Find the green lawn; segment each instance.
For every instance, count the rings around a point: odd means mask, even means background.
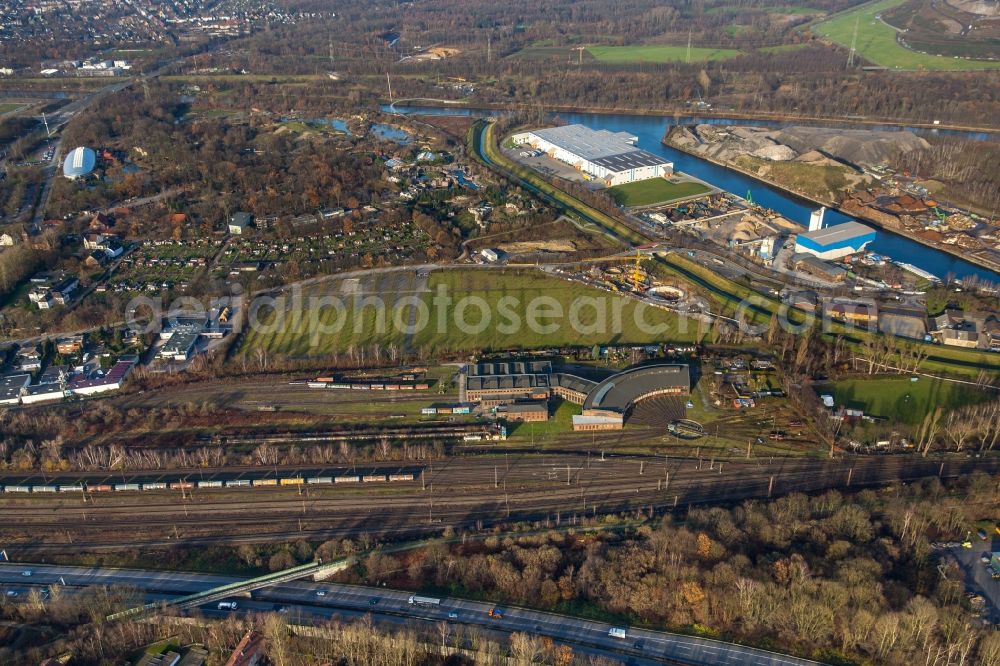
[[[700,333],[697,322],[680,319],[677,315],[624,297],[530,270],[488,270],[460,269],[436,271],[429,277],[429,291],[416,296],[421,304],[416,306],[399,301],[400,296],[393,293],[378,294],[386,302],[385,326],[379,326],[375,308],[369,305],[356,312],[349,297],[342,315],[332,306],[317,312],[306,307],[312,293],[307,289],[301,303],[285,313],[282,321],[271,330],[263,327],[250,327],[239,350],[252,356],[261,351],[271,356],[314,357],[378,346],[434,353],[484,350],[623,343],[694,342]],[[314,295],[339,293],[337,285],[326,285]],[[258,318],[269,327],[275,323],[275,315],[264,313]],[[411,337],[394,322],[415,323]],[[408,314],[412,306],[427,313],[411,319]],[[335,326],[340,316],[343,326]]]
[[[710,188],[701,183],[695,182],[684,182],[674,183],[662,178],[654,178],[616,186],[608,190],[617,203],[627,207],[644,206],[702,194],[709,192]]]
[[[460,299],[471,295],[486,304],[491,318],[489,325],[484,327],[479,311],[472,307],[466,309],[462,319],[473,329],[483,327],[482,331],[471,335],[454,324],[456,316],[448,316],[448,327],[430,326],[415,336],[414,347],[437,351],[486,349],[533,348],[576,345],[589,346],[600,343],[642,343],[695,340],[698,332],[697,322],[681,322],[676,314],[638,303],[630,298],[598,290],[566,280],[546,276],[536,271],[447,270],[434,272],[430,278],[430,290],[436,294],[441,287],[456,300],[454,314],[458,314]],[[665,325],[667,329],[660,333],[643,331],[636,316],[652,325]],[[561,312],[562,316],[543,318],[532,316],[532,306],[539,312]],[[551,328],[529,325],[529,317],[537,324],[551,324]],[[506,326],[516,319],[520,321],[520,326]],[[617,309],[621,317],[614,316]]]
[[[924,377],[919,377],[915,383],[908,377],[892,378],[860,379],[843,381],[816,387],[819,393],[831,393],[834,397],[836,405],[863,409],[866,414],[886,418],[891,421],[914,425],[918,424],[930,410],[938,406],[947,411],[968,404],[973,404],[998,397],[1000,393],[978,389],[971,386]]]
[[[552,436],[561,435],[572,431],[572,416],[582,413],[582,406],[563,400],[553,401],[556,406],[554,411],[547,422],[537,422],[521,423],[515,422],[507,424],[508,436],[527,439],[533,439],[537,443],[541,443],[547,440]]]
[[[14,103],[0,102],[0,114],[4,114],[15,111],[26,104],[22,102]]]
[[[684,62],[688,60],[688,50],[686,46],[650,45],[646,46],[594,46],[587,49],[588,53],[600,62],[612,63],[652,62],[657,63]],[[740,55],[740,51],[733,49],[697,47],[691,47],[690,52],[690,62],[699,62],[730,59]]]
[[[901,4],[905,0],[883,0],[870,4],[866,4],[852,11],[841,14],[813,26],[813,31],[846,48],[850,48],[856,24],[858,26],[856,50],[866,59],[887,68],[914,70],[918,69],[959,71],[1000,68],[1000,61],[990,61],[970,60],[918,53],[899,44],[896,40],[896,30],[879,20],[877,16]]]

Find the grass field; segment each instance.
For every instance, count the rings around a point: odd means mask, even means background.
[[[911,425],[917,425],[933,407],[940,406],[946,411],[968,404],[973,404],[995,398],[1000,394],[957,383],[923,377],[914,382],[908,377],[849,380],[816,387],[819,393],[831,392],[837,405],[863,409],[868,414]]]
[[[653,45],[643,46],[596,46],[587,48],[587,52],[599,62],[612,63],[652,62],[657,63],[686,62],[688,58],[688,50],[686,46]],[[735,49],[692,47],[690,51],[690,61],[699,62],[730,59],[740,55],[740,51]]]
[[[14,103],[0,102],[0,114],[4,114],[9,113],[15,111],[26,104],[22,102],[18,103]]]
[[[887,68],[913,70],[918,69],[952,71],[991,69],[1000,68],[1000,61],[986,61],[959,59],[925,54],[910,50],[897,42],[895,29],[879,20],[878,15],[901,4],[905,0],[882,0],[871,4],[866,4],[852,11],[846,12],[813,26],[813,31],[846,48],[850,48],[856,24],[858,26],[857,39],[857,50],[865,59]]]
[[[274,313],[264,313],[259,317],[264,326],[253,327],[246,335],[239,351],[252,355],[256,353],[297,358],[319,357],[374,345],[434,353],[445,352],[604,344],[647,343],[668,341],[693,342],[698,336],[698,323],[681,320],[677,315],[622,297],[532,270],[439,270],[431,274],[423,291],[403,282],[411,271],[399,271],[400,280],[361,285],[364,296],[377,295],[386,301],[385,321],[370,304],[360,308],[348,297],[342,312],[330,306],[318,311],[307,306],[309,297],[342,293],[338,284],[325,283],[314,292],[306,289],[302,302],[292,304],[279,321]],[[410,313],[423,310],[427,315],[411,318]],[[414,330],[409,335],[404,329],[412,321]],[[440,299],[442,294],[452,300],[449,304]]]
[[[449,270],[432,273],[430,280],[431,291],[436,292],[442,287],[458,299],[467,295],[481,297],[488,305],[494,319],[482,332],[471,336],[454,325],[443,331],[431,326],[415,336],[413,345],[439,351],[450,350],[533,348],[553,346],[659,342],[666,341],[693,341],[697,335],[697,324],[691,321],[684,331],[675,314],[640,304],[629,298],[621,297],[565,280],[549,277],[536,272],[516,271]],[[540,307],[543,298],[564,315],[544,320],[552,325],[552,332],[533,330],[527,324],[532,301]],[[523,324],[509,331],[502,324],[504,318],[498,318],[501,299],[517,299],[512,310]],[[664,324],[669,328],[661,333],[644,332],[636,320],[637,314],[651,324]],[[472,327],[482,326],[483,321],[474,309],[470,309],[464,318]],[[584,305],[591,297],[606,306],[604,317],[595,308]],[[577,327],[571,322],[570,311],[577,304]],[[620,307],[620,326],[615,323],[613,311]]]
[[[674,183],[662,178],[654,178],[646,180],[615,186],[608,190],[617,203],[627,207],[644,206],[702,194],[709,192],[710,188],[701,183],[695,182],[684,182]]]

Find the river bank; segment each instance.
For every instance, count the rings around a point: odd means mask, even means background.
[[[669,140],[669,131],[662,139],[663,144],[672,149],[711,163],[717,166],[737,172],[756,181],[763,183],[784,193],[818,206],[823,206],[841,213],[846,216],[858,219],[879,229],[924,246],[947,254],[989,271],[1000,272],[1000,263],[992,262],[979,257],[971,256],[948,244],[938,243],[907,233],[854,207],[846,208],[838,201],[821,199],[795,190],[782,183],[770,179],[731,163],[693,151],[686,147]],[[893,257],[905,261],[905,258]]]
[[[991,138],[1000,140],[1000,126],[982,126],[909,120],[900,120],[896,118],[884,118],[841,116],[824,116],[805,114],[794,114],[762,111],[748,112],[668,107],[639,109],[631,108],[544,104],[541,109],[550,115],[559,113],[618,115],[642,117],[691,118],[715,118],[729,120],[757,120],[777,123],[822,125],[832,127],[890,127],[927,130],[934,132],[953,132],[991,135]],[[538,111],[540,106],[521,103],[499,104],[479,101],[474,105],[466,105],[461,101],[419,99],[407,100],[396,100],[391,106],[413,109],[440,109],[445,101],[451,113],[459,110],[491,112],[517,110]],[[390,110],[390,105],[383,100],[383,109]]]

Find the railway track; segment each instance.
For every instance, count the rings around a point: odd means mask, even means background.
[[[844,459],[833,461],[800,460],[729,462],[719,469],[691,459],[672,459],[658,465],[644,465],[641,476],[636,459],[622,458],[612,461],[571,464],[566,485],[566,465],[538,465],[509,470],[506,493],[494,483],[504,481],[492,461],[455,461],[454,466],[437,469],[426,491],[416,482],[387,496],[358,493],[308,496],[282,495],[281,490],[214,499],[211,492],[197,493],[179,503],[177,494],[159,493],[120,503],[105,501],[1,502],[0,533],[7,543],[48,549],[173,544],[202,538],[235,543],[281,539],[324,538],[328,535],[409,533],[492,524],[512,520],[555,520],[627,511],[659,512],[700,504],[727,502],[799,492],[812,492],[849,485],[854,488],[916,480],[929,476],[953,477],[979,470],[997,472],[1000,460]]]

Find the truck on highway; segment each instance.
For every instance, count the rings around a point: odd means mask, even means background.
[[[611,627],[608,634],[610,638],[622,639],[627,638],[627,628],[619,627]]]
[[[488,617],[495,619],[503,619],[503,614],[502,610],[498,607],[492,607],[488,612]]]
[[[238,603],[234,601],[222,601],[224,602],[219,602],[217,606],[218,610],[236,610],[238,607]]]
[[[417,595],[410,595],[407,602],[411,605],[439,606],[441,602],[440,598],[435,598]]]

